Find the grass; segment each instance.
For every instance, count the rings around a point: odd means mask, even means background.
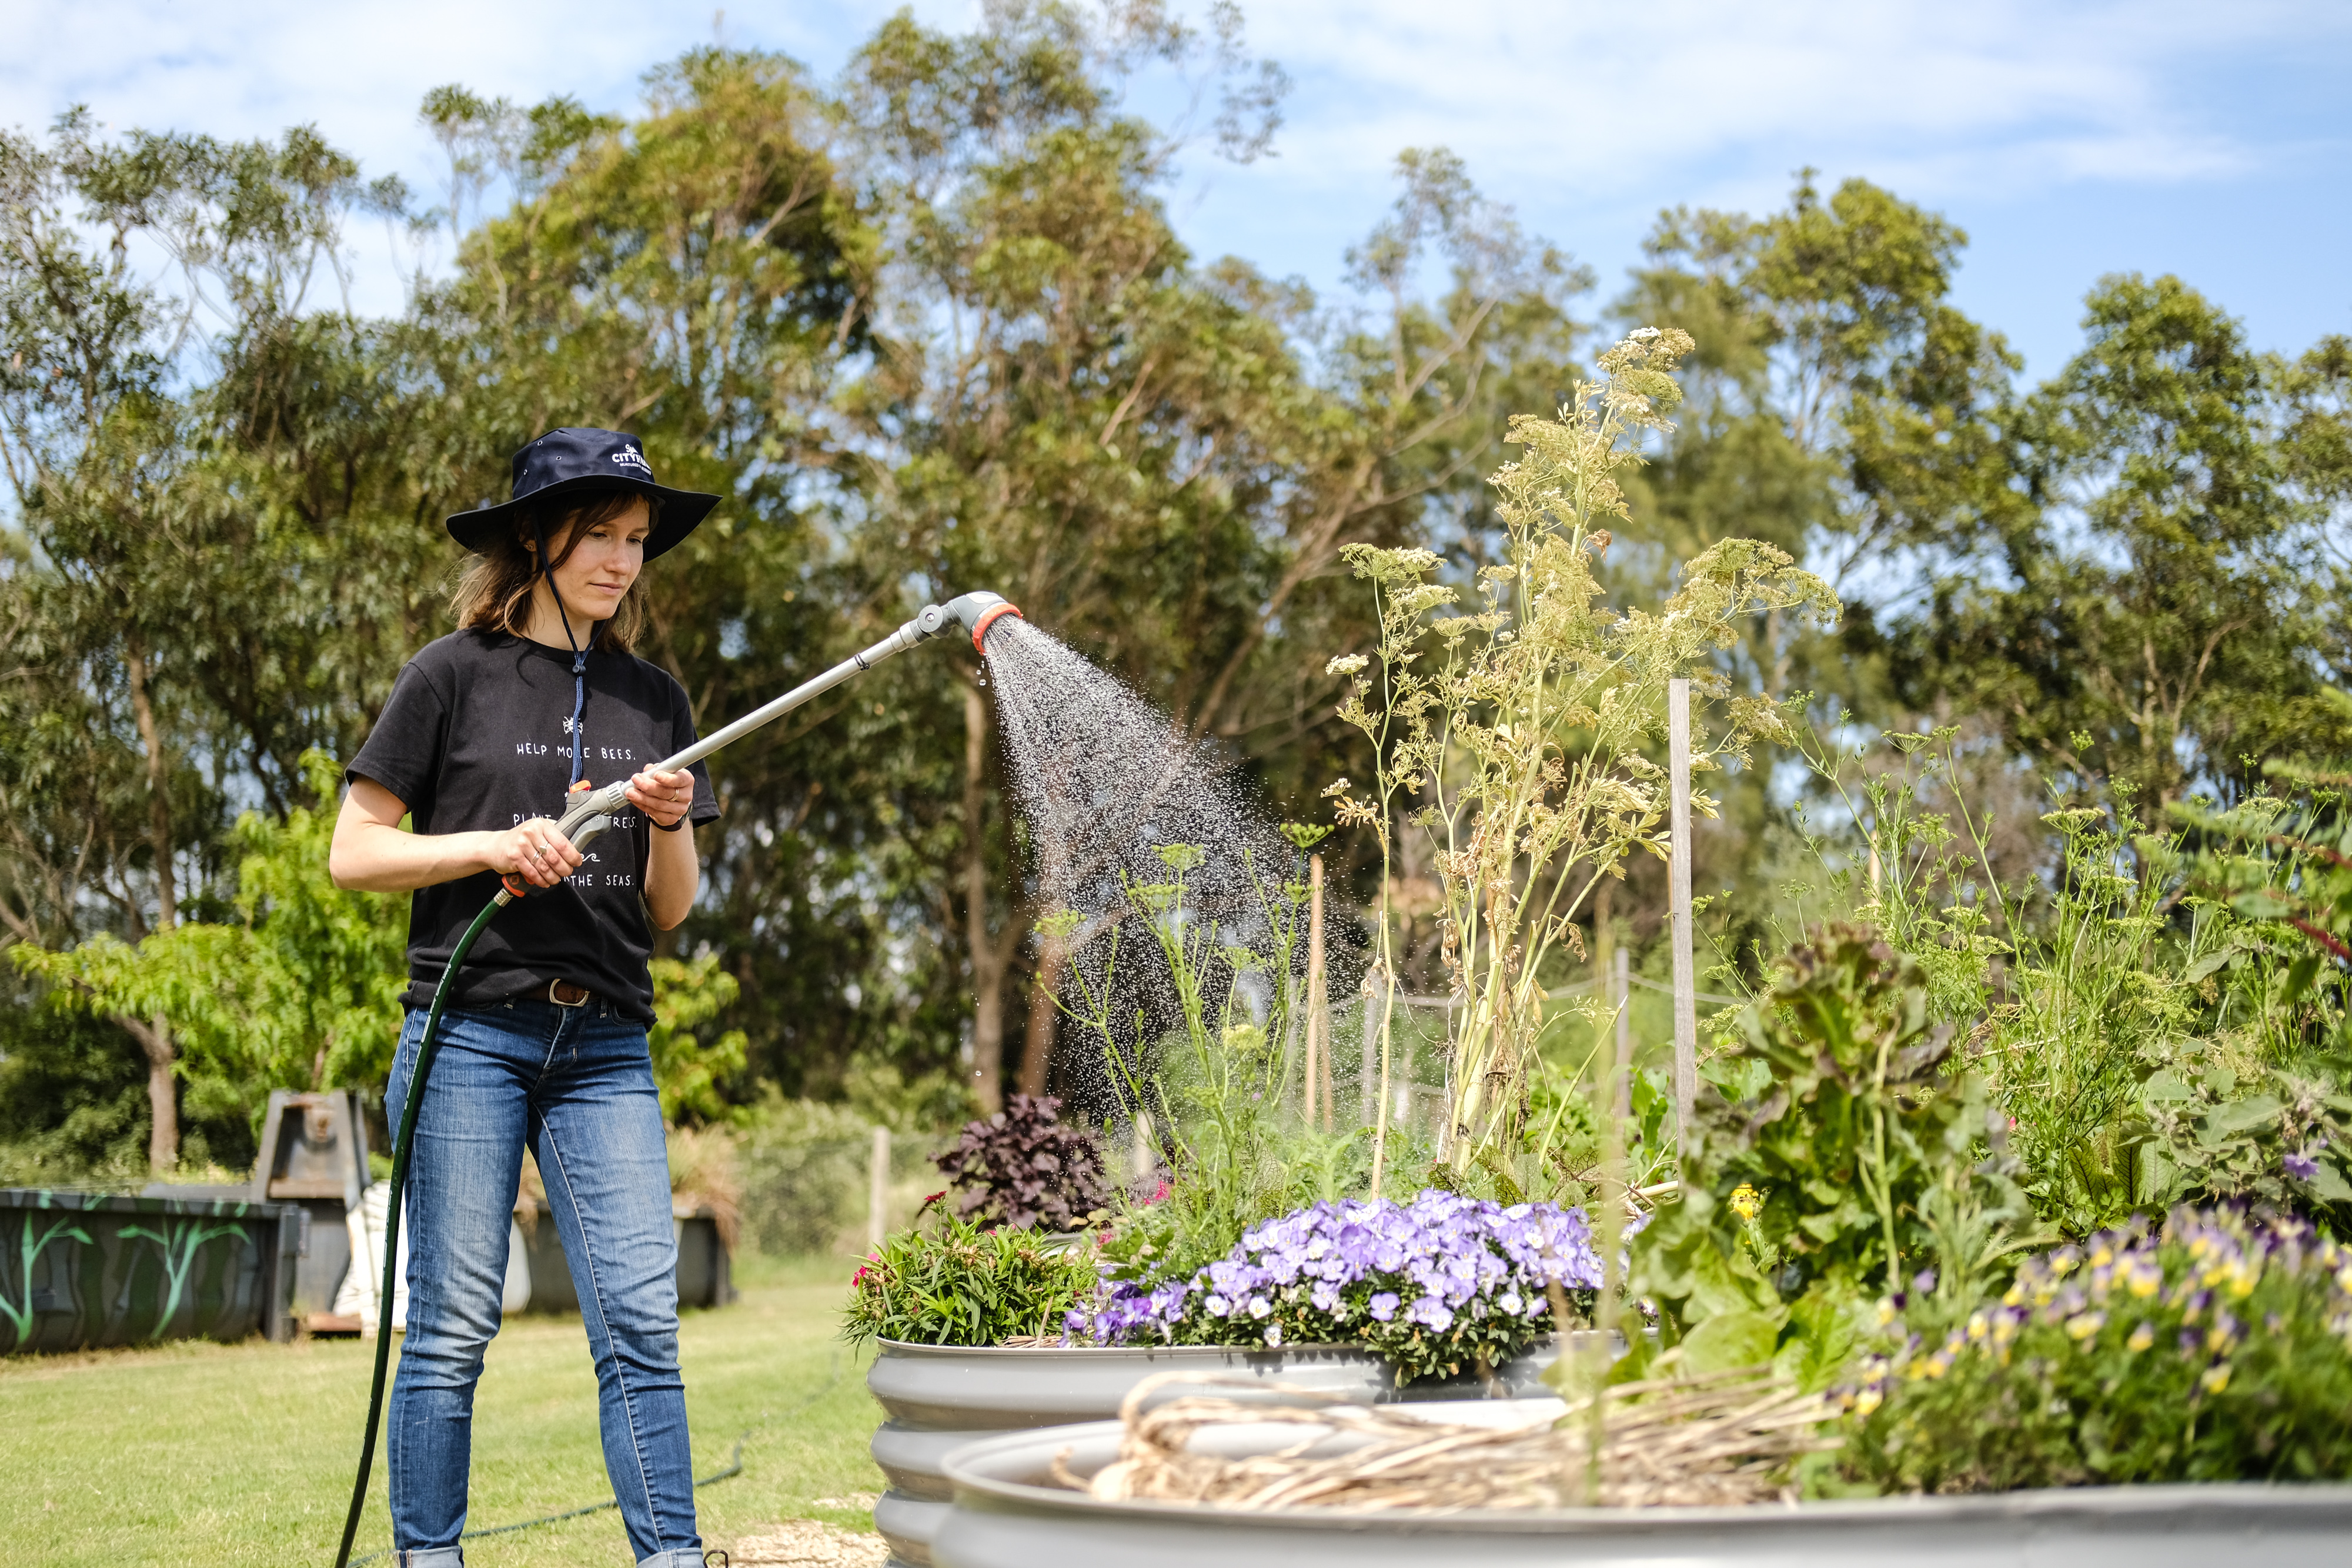
[[[331,1564],[344,1517],[365,1407],[373,1345],[351,1340],[273,1345],[257,1341],[232,1346],[185,1341],[152,1349],[0,1360],[0,1560],[11,1568],[103,1563],[112,1568]],[[741,1473],[698,1492],[699,1529],[713,1546],[797,1517],[870,1530],[866,1510],[818,1503],[882,1488],[866,1448],[879,1414],[863,1385],[865,1362],[835,1337],[848,1264],[830,1258],[783,1261],[740,1260],[740,1301],[727,1308],[684,1314],[680,1345],[698,1476],[720,1469],[747,1427]],[[521,1317],[492,1343],[477,1401],[469,1529],[509,1523],[609,1499],[598,1434],[594,1379],[578,1318]],[[633,1561],[618,1513],[612,1511],[465,1543],[472,1568],[553,1568]],[[381,1453],[355,1555],[390,1547]]]

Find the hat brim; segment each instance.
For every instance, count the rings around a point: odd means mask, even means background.
[[[697,528],[722,498],[714,495],[672,489],[651,483],[625,478],[597,476],[560,481],[533,491],[529,497],[450,516],[445,522],[449,535],[470,551],[483,553],[510,536],[515,521],[527,510],[568,496],[624,490],[661,500],[660,517],[646,540],[644,559],[649,561],[674,548]]]

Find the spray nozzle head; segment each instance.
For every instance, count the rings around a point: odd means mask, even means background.
[[[997,593],[977,590],[957,597],[944,605],[927,606],[915,620],[919,637],[926,639],[944,634],[951,622],[971,634],[976,651],[984,652],[983,641],[987,629],[1002,616],[1021,617],[1021,612]]]

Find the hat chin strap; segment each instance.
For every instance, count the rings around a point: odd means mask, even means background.
[[[566,797],[580,787],[584,776],[584,749],[583,725],[585,696],[584,676],[589,648],[582,647],[572,630],[568,612],[552,575],[554,564],[547,549],[542,525],[535,516],[533,527],[541,569],[558,610],[572,656],[572,672],[575,683],[575,701],[570,727],[572,768]],[[604,622],[593,622],[588,644],[593,647],[594,636]]]

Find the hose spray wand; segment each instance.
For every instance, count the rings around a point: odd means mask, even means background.
[[[396,1281],[401,1209],[419,1111],[437,1050],[436,1029],[456,978],[478,937],[499,910],[537,890],[517,876],[506,875],[501,887],[464,932],[450,955],[430,1004],[394,1146],[385,1230],[384,1261],[369,1409],[362,1448],[335,1568],[347,1568],[364,1503],[384,1398],[392,1331],[389,1318]],[[984,634],[999,617],[1021,615],[1019,610],[993,592],[974,591],[922,610],[890,636],[652,767],[653,771],[674,772],[687,768],[879,663],[959,625],[970,634],[976,651],[984,652]],[[564,813],[557,827],[575,848],[584,846],[613,825],[613,815],[626,803],[625,780],[588,792]]]

